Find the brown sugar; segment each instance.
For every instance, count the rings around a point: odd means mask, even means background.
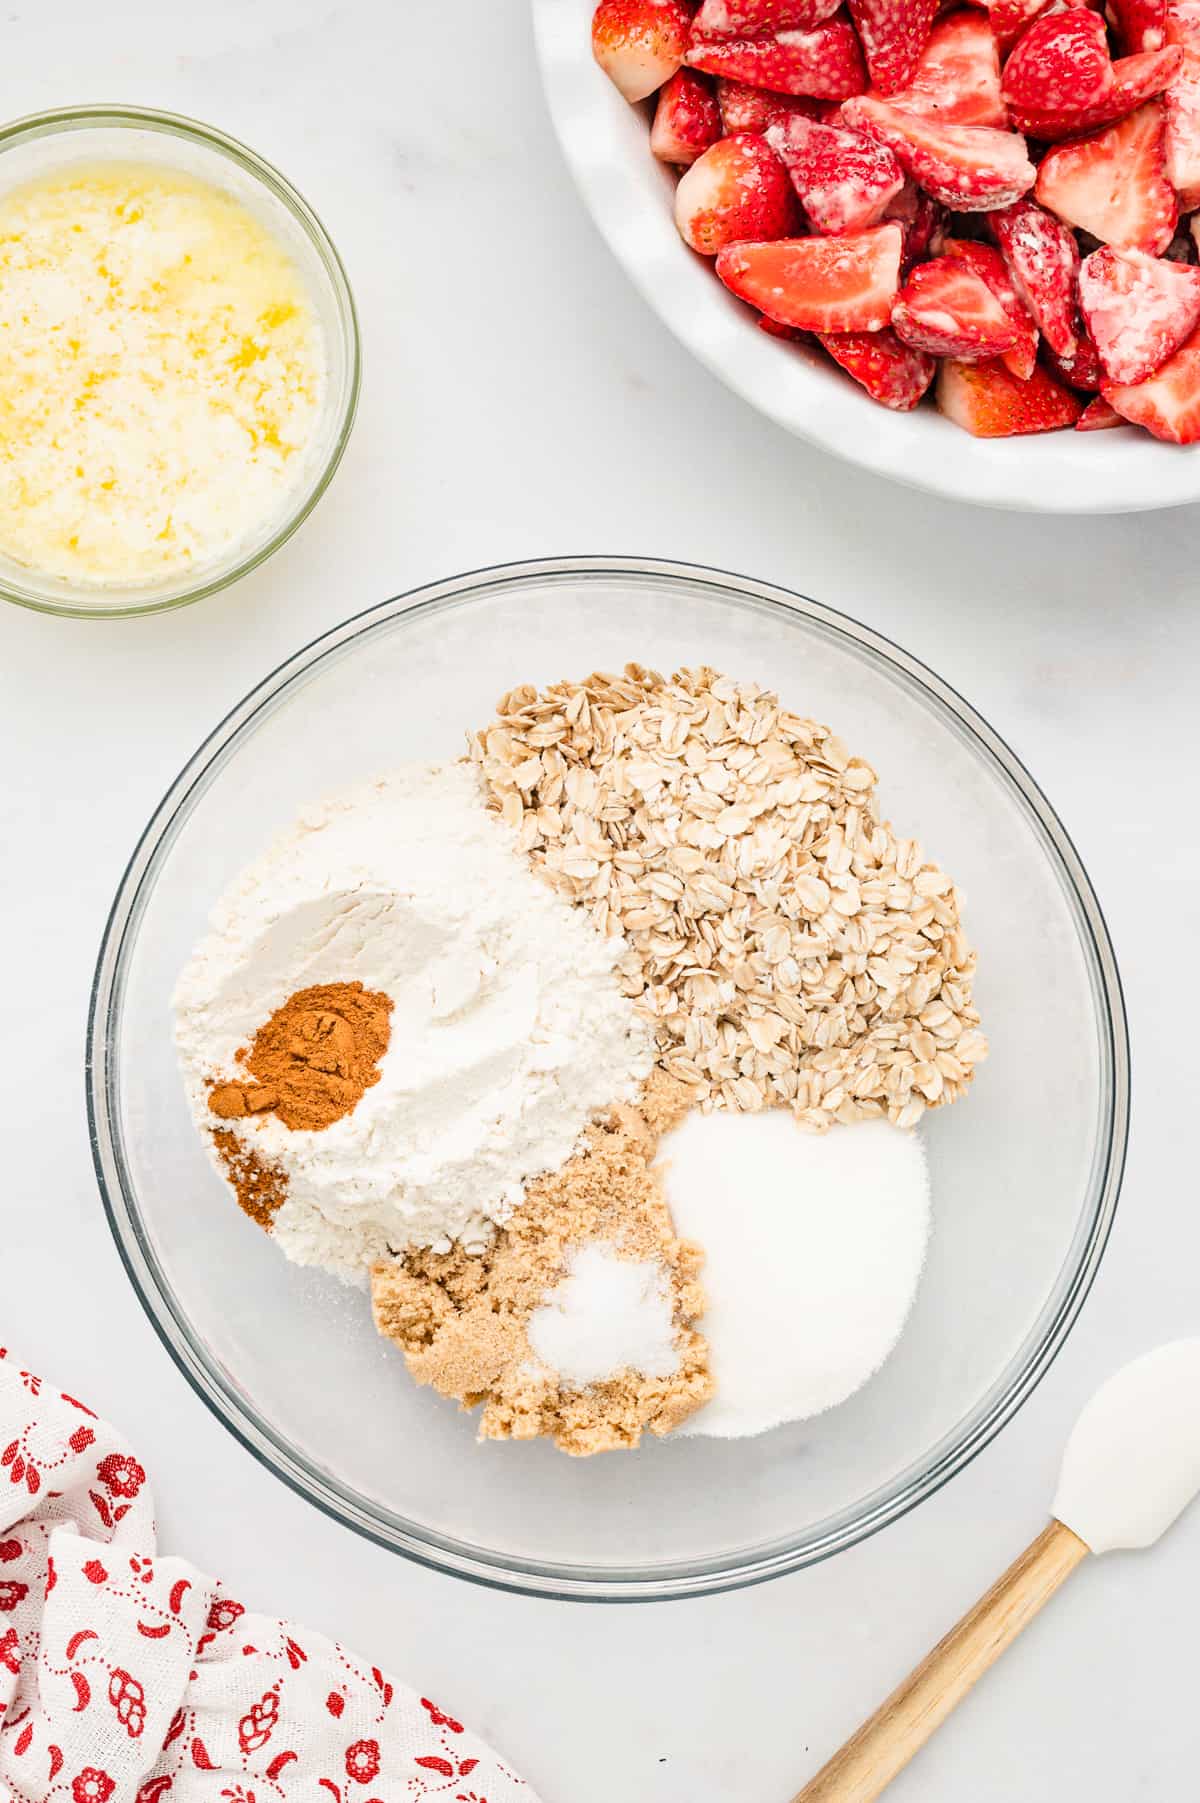
[[[240,1119],[255,1114],[273,1113],[290,1130],[322,1130],[351,1112],[367,1089],[379,1080],[379,1064],[389,1044],[391,999],[382,992],[366,990],[361,982],[314,986],[294,993],[258,1030],[251,1045],[235,1055],[252,1080],[215,1083],[209,1095],[210,1112],[222,1119]]]

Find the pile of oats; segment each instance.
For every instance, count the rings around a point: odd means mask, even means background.
[[[471,748],[492,805],[520,834],[520,844],[548,882],[590,913],[598,930],[627,938],[622,981],[654,1026],[660,1066],[705,1106],[748,1111],[784,1104],[813,1129],[885,1114],[898,1126],[914,1126],[926,1109],[960,1098],[987,1049],[971,994],[975,960],[960,921],[962,897],[948,876],[877,816],[874,769],[848,751],[829,729],[783,709],[776,695],[705,668],[679,670],[671,679],[632,663],[621,675],[597,674],[539,692],[526,685],[501,698],[495,723],[475,736]]]

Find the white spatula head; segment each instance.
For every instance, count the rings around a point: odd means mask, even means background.
[[[1124,1367],[1105,1383],[1085,1408],[1066,1447],[1053,1513],[1095,1553],[1145,1547],[1159,1539],[1200,1491],[1200,1338],[1170,1343]]]

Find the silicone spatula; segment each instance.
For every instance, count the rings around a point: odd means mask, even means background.
[[[902,1770],[978,1680],[1089,1555],[1149,1546],[1159,1539],[1200,1491],[1200,1339],[1186,1339],[1164,1346],[1116,1372],[1086,1406],[1066,1447],[1051,1523],[989,1591],[800,1793],[792,1803],[872,1803]]]

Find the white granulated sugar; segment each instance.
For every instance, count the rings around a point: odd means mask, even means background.
[[[929,1185],[923,1148],[917,1136],[882,1121],[864,1121],[820,1135],[806,1132],[783,1110],[755,1114],[693,1112],[661,1144],[665,1191],[678,1235],[703,1243],[708,1308],[701,1324],[708,1341],[717,1395],[681,1427],[681,1433],[733,1438],[817,1415],[849,1398],[879,1369],[896,1345],[912,1305],[926,1253],[930,1224]]]
[[[545,1298],[528,1322],[527,1337],[537,1358],[555,1370],[566,1385],[578,1388],[611,1379],[624,1370],[650,1377],[666,1378],[677,1369],[671,1294],[665,1271],[658,1260],[624,1260],[612,1245],[596,1241],[577,1248],[568,1261],[568,1274]]]
[[[358,1280],[386,1251],[412,1245],[447,1249],[453,1239],[480,1250],[521,1199],[525,1182],[566,1162],[595,1114],[634,1095],[652,1063],[647,1033],[613,972],[626,942],[607,938],[533,874],[508,828],[486,810],[473,769],[454,765],[414,765],[314,806],[276,841],[221,900],[179,983],[175,998],[177,1044],[193,1114],[205,1133],[215,1124],[207,1104],[209,1083],[238,1075],[234,1055],[293,993],[314,985],[358,981],[391,997],[390,1041],[379,1074],[350,1114],[319,1131],[290,1130],[271,1114],[219,1123],[287,1176],[287,1199],[273,1218],[272,1234],[289,1257]]]

